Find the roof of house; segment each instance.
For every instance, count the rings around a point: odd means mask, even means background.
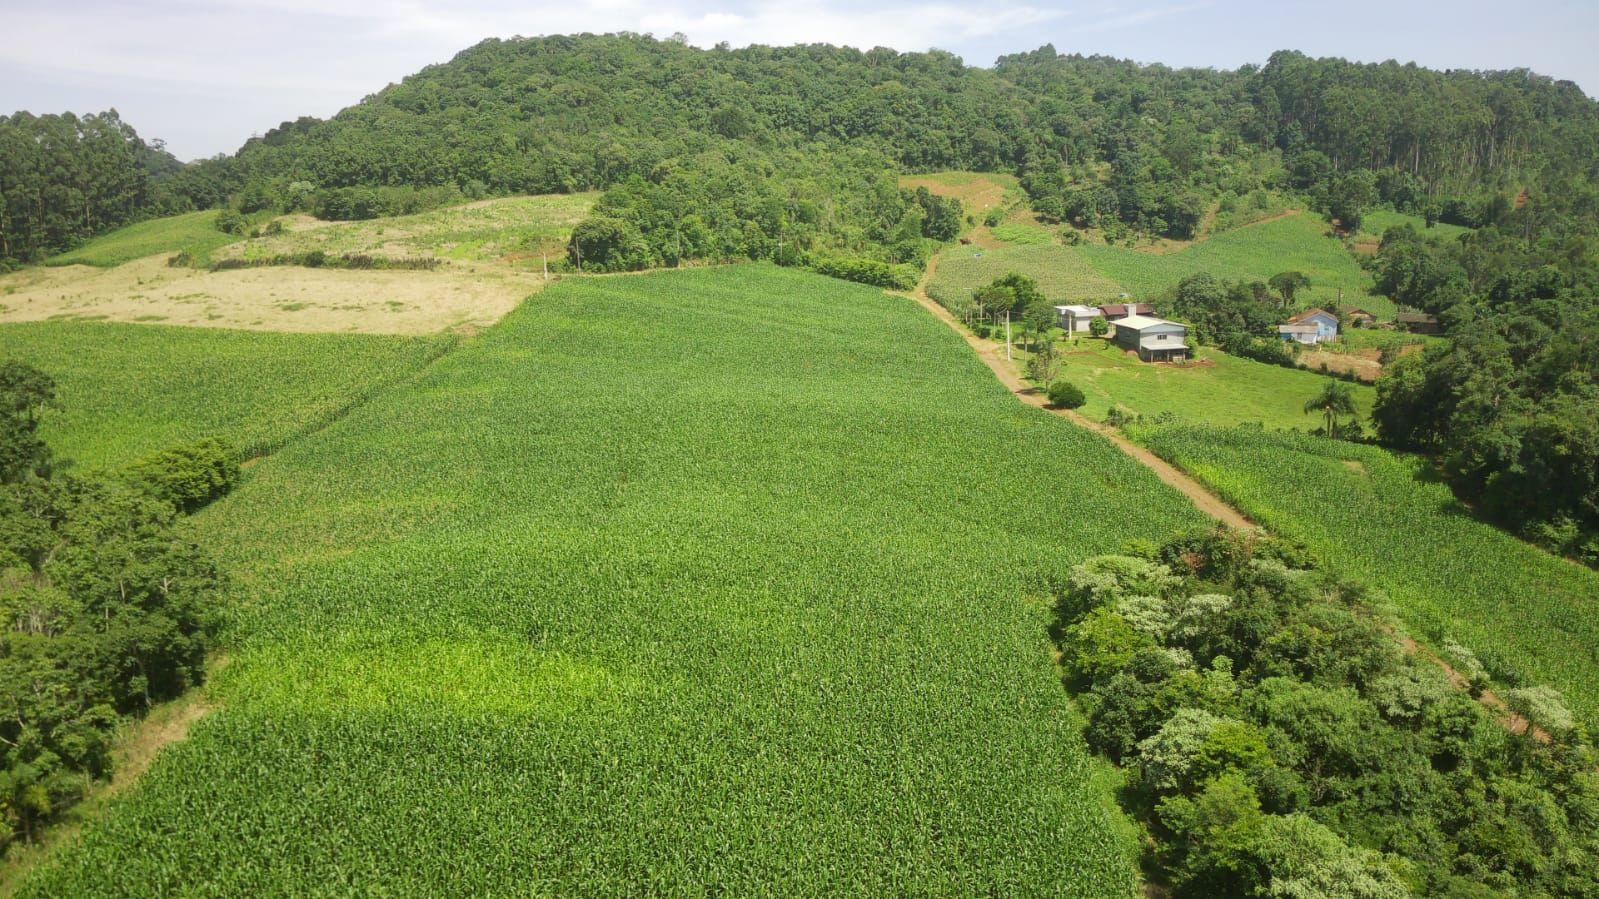
[[[1118,303],[1102,305],[1098,308],[1106,315],[1122,315],[1126,314],[1137,315],[1146,315],[1153,312],[1153,304],[1143,303],[1133,303],[1129,304]]]
[[[1436,316],[1430,314],[1417,312],[1401,312],[1396,315],[1396,321],[1403,323],[1437,323],[1438,320]]]
[[[1058,305],[1054,307],[1057,312],[1071,312],[1077,315],[1090,316],[1102,315],[1101,310],[1097,307],[1080,304],[1071,304],[1067,305]]]
[[[1291,322],[1278,325],[1277,328],[1279,334],[1291,334],[1306,333],[1313,334],[1317,332],[1316,324],[1309,322],[1295,323]]]
[[[1344,312],[1350,316],[1363,316],[1375,318],[1375,315],[1367,310],[1357,307],[1344,307]]]
[[[1186,330],[1186,326],[1179,323],[1158,318],[1141,315],[1130,315],[1113,323],[1119,328],[1129,328],[1136,331],[1142,331],[1151,327],[1164,325],[1177,327]]]
[[[1306,322],[1318,316],[1324,316],[1332,319],[1336,322],[1336,315],[1321,308],[1311,308],[1298,313],[1289,317],[1285,322],[1289,324],[1297,324]]]

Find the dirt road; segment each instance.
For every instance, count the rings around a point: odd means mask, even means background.
[[[1069,419],[1074,423],[1104,436],[1130,457],[1152,470],[1161,480],[1187,496],[1202,512],[1232,528],[1251,529],[1256,525],[1192,478],[1124,436],[1115,428],[1092,420],[1072,410],[1050,408],[1042,392],[1024,379],[1013,361],[1006,359],[1003,345],[979,338],[960,324],[949,311],[928,296],[924,290],[936,271],[938,261],[936,255],[929,263],[927,271],[913,292],[906,294],[960,335],[1007,389],[1023,402]]]

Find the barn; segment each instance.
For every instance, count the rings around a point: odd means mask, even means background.
[[[1116,342],[1123,347],[1137,351],[1140,359],[1147,362],[1180,362],[1187,360],[1189,349],[1184,342],[1186,335],[1186,326],[1176,322],[1142,315],[1128,315],[1113,322]]]

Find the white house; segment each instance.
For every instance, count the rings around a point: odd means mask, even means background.
[[[1339,321],[1336,315],[1324,309],[1312,308],[1291,316],[1285,323],[1278,325],[1278,332],[1281,339],[1312,345],[1338,337]]]
[[[1115,340],[1119,345],[1137,351],[1140,359],[1147,362],[1177,362],[1186,360],[1189,350],[1184,341],[1186,336],[1186,325],[1166,320],[1137,314],[1126,316],[1112,323],[1115,329]]]
[[[1058,325],[1069,334],[1089,333],[1092,319],[1104,317],[1099,308],[1080,304],[1071,305],[1060,305],[1053,307],[1057,314]]]

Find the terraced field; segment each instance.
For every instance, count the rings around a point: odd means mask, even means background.
[[[229,629],[235,657],[215,686],[222,705],[22,890],[28,896],[188,893],[220,895],[441,894],[746,895],[1136,895],[1134,854],[1100,769],[1088,759],[1049,652],[1045,608],[1027,598],[1032,577],[1092,553],[1204,523],[1185,501],[1100,438],[1013,399],[955,336],[908,299],[803,273],[749,266],[563,282],[432,366],[408,390],[383,393],[330,428],[264,459],[240,490],[201,514],[195,526],[222,551],[241,588]]]
[[[1397,455],[1380,448],[1261,429],[1178,426],[1134,429],[1138,440],[1200,479],[1268,529],[1304,540],[1327,564],[1385,588],[1412,627],[1432,637],[1454,636],[1501,672],[1518,672],[1530,682],[1555,685],[1591,728],[1599,718],[1599,573],[1552,556],[1473,517],[1419,459]]]
[[[41,433],[58,454],[91,468],[125,464],[151,452],[210,436],[225,437],[248,456],[267,451],[333,418],[378,387],[405,378],[454,343],[452,337],[406,338],[365,335],[295,335],[89,322],[0,323],[0,359],[19,359],[40,368],[56,380],[63,409],[46,417]]]

